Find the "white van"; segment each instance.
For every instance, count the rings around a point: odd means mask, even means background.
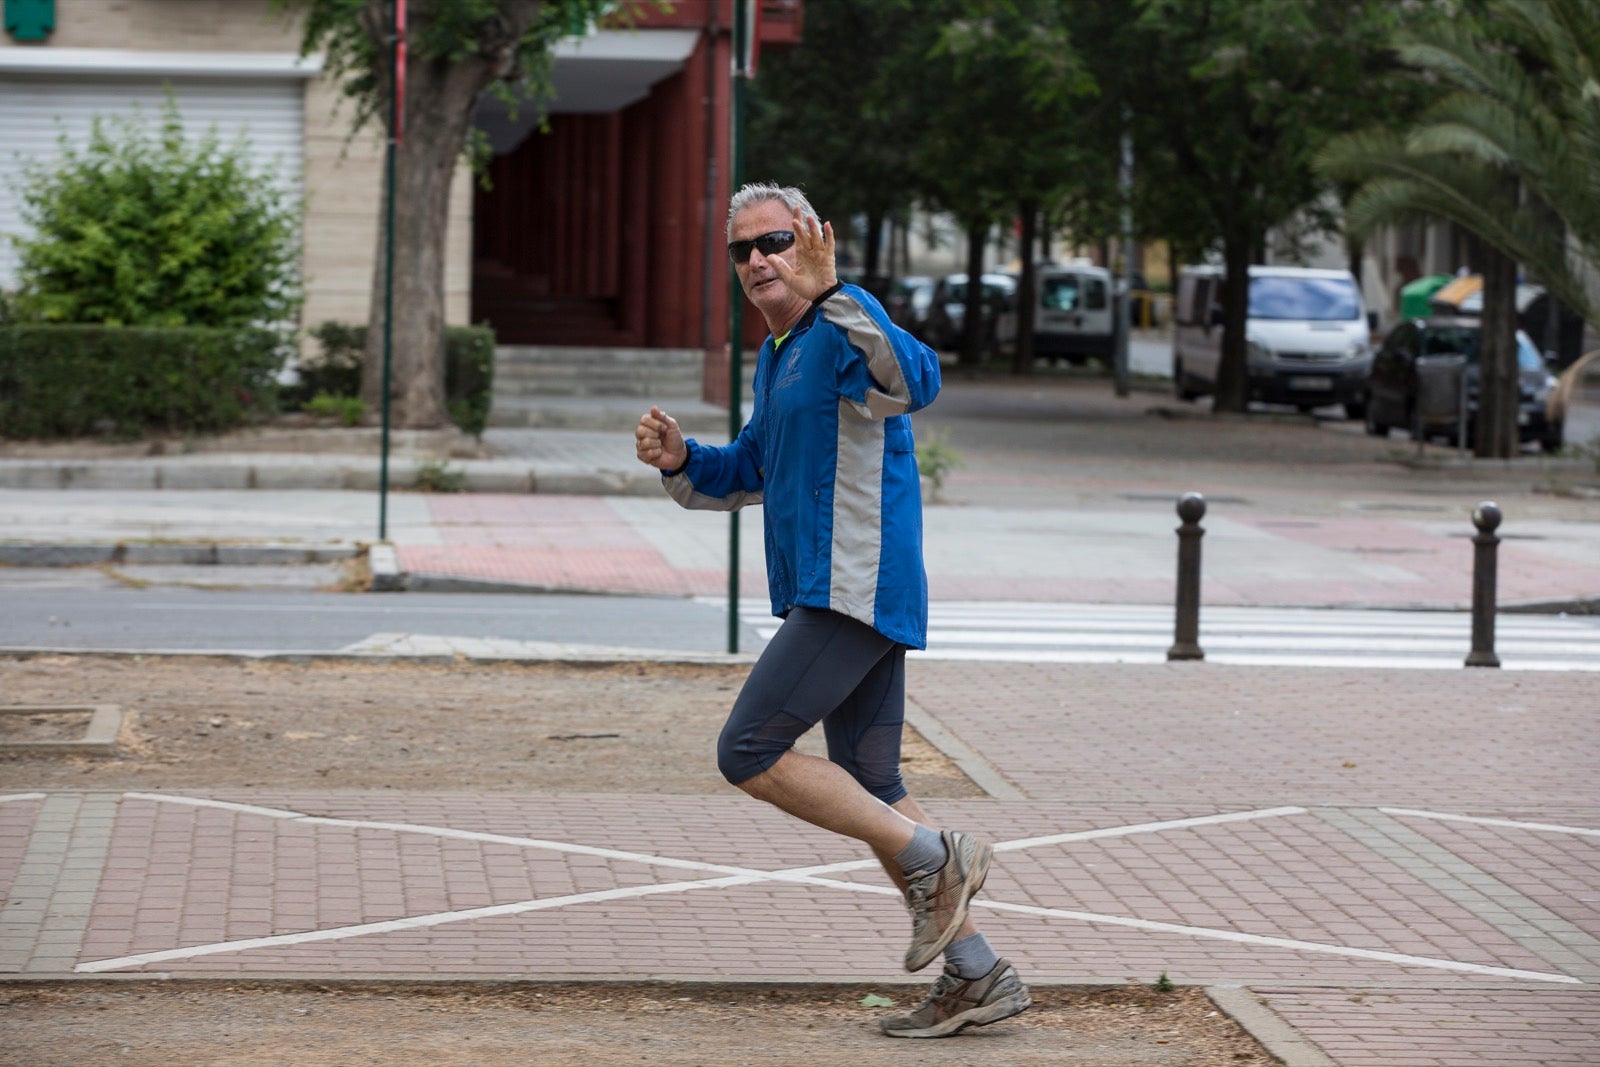
[[[1303,411],[1331,404],[1341,404],[1351,419],[1364,416],[1368,372],[1372,362],[1369,325],[1356,279],[1346,270],[1254,265],[1249,268],[1249,301],[1246,328],[1248,399],[1294,405]],[[1198,266],[1181,270],[1176,294],[1173,363],[1174,390],[1180,398],[1191,399],[1214,392],[1221,355],[1223,290],[1227,279],[1222,267]]]
[[[1065,264],[1041,264],[1035,271],[1036,289],[1034,319],[1034,354],[1053,363],[1063,359],[1076,365],[1092,357],[1110,360],[1114,348],[1115,328],[1112,293],[1112,276],[1107,269],[1085,262],[1073,262]],[[997,329],[1000,346],[1009,351],[1015,350],[1018,314],[1016,307],[1010,307],[1001,316]]]

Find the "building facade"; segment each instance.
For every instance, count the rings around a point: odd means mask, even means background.
[[[720,352],[727,340],[728,277],[722,249],[726,200],[734,0],[678,0],[667,10],[640,5],[632,25],[568,39],[556,51],[547,130],[532,106],[512,113],[486,100],[477,118],[494,151],[486,188],[463,166],[452,185],[445,278],[447,322],[491,322],[503,342],[542,345],[655,347]],[[27,0],[50,17],[47,33],[34,25],[0,36],[0,234],[20,232],[18,181],[26,161],[47,163],[59,153],[59,139],[82,144],[94,117],[125,114],[136,106],[153,117],[170,93],[187,128],[242,135],[253,159],[302,201],[306,324],[366,321],[378,248],[384,142],[375,128],[351,136],[353,106],[323,73],[320,57],[299,58],[300,28],[296,14],[269,0]],[[800,40],[801,0],[764,0],[757,5],[760,44],[777,48]],[[0,289],[14,284],[16,261],[8,241],[0,244]]]

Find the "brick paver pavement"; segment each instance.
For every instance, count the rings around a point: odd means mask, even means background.
[[[939,818],[993,839],[998,856],[976,914],[996,944],[1035,982],[1175,981],[1247,988],[1337,1065],[1600,1063],[1600,796],[1600,735],[1592,676],[1458,671],[1375,672],[1187,665],[1079,667],[920,662],[910,676],[913,703],[961,740],[1005,798],[931,803]],[[0,792],[0,885],[7,889],[0,968],[13,975],[158,973],[187,976],[650,978],[922,982],[897,970],[909,923],[885,876],[857,847],[741,797],[286,793],[252,790],[40,795],[17,787]]]

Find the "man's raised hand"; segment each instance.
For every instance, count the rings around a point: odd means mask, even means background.
[[[835,242],[831,223],[821,222],[797,209],[794,214],[795,252],[794,263],[790,264],[783,256],[773,256],[770,261],[778,275],[791,291],[811,302],[838,283],[835,262]]]

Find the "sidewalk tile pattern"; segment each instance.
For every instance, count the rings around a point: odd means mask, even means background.
[[[1585,672],[1554,673],[1536,683],[1499,671],[1375,671],[1328,668],[1242,668],[1202,663],[1143,665],[1008,665],[998,670],[974,671],[969,665],[925,661],[907,675],[912,697],[1030,796],[1087,802],[1201,799],[1219,805],[1317,803],[1431,807],[1445,805],[1495,813],[1520,810],[1531,802],[1592,811],[1600,800],[1600,717],[1595,716],[1594,678]]]
[[[1458,1067],[1467,1063],[1508,1067],[1591,1067],[1600,1061],[1600,997],[1591,990],[1473,990],[1469,989],[1373,991],[1302,988],[1260,988],[1255,991],[1296,1030],[1322,1048],[1341,1067]]]
[[[1475,867],[1516,888],[1528,898],[1580,928],[1600,933],[1600,833],[1588,835],[1458,823],[1400,816],[1401,821]],[[1519,820],[1564,825],[1561,820],[1532,818],[1522,815]]]

